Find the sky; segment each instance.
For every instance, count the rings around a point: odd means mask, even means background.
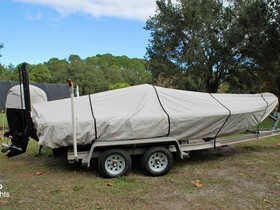
[[[0,49],[0,63],[5,66],[12,64],[15,66],[23,62],[31,64],[37,64],[49,61],[51,58],[66,59],[71,55],[77,55],[84,59],[87,57],[109,53],[116,56],[120,56],[124,55],[133,58],[144,58],[150,36],[150,32],[144,29],[147,18],[155,14],[156,7],[155,0],[0,0],[0,43],[4,43],[4,48]]]

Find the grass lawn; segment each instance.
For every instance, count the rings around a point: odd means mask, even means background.
[[[0,130],[3,130],[3,125],[5,129],[8,129],[8,126],[6,118],[6,113],[3,113],[0,109]]]
[[[133,158],[133,167],[131,173],[127,176],[114,179],[105,179],[100,177],[96,170],[96,161],[91,168],[82,167],[78,164],[69,164],[65,158],[53,158],[51,150],[43,148],[43,154],[38,157],[38,143],[30,140],[27,153],[8,159],[1,152],[0,157],[0,209],[146,209],[236,209],[280,209],[280,135],[271,138],[233,145],[220,151],[208,150],[192,152],[189,159],[181,160],[175,156],[175,162],[173,167],[167,175],[160,177],[150,177],[142,174],[139,157]],[[7,141],[2,139],[1,143]]]

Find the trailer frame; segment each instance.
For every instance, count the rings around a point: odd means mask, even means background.
[[[263,139],[271,137],[280,135],[280,129],[276,129],[280,119],[279,113],[272,113],[270,117],[273,121],[274,128],[270,130],[266,130],[246,131],[250,134],[245,134],[238,136],[233,136],[217,138],[206,141],[202,139],[186,140],[178,140],[172,137],[164,137],[144,139],[127,140],[109,141],[103,140],[93,142],[89,150],[85,151],[78,151],[76,155],[74,154],[73,149],[69,149],[67,156],[69,163],[74,163],[77,159],[81,161],[81,165],[89,167],[91,166],[91,160],[94,158],[100,158],[102,154],[106,151],[110,150],[119,149],[126,151],[129,156],[138,155],[142,155],[144,156],[147,151],[152,148],[164,147],[167,148],[170,153],[175,153],[182,159],[189,157],[189,152],[196,150],[213,149],[219,148],[239,143]],[[151,169],[150,175],[163,175],[169,171],[163,171],[156,174]],[[109,178],[116,177],[123,174],[112,174],[108,173],[104,175]],[[142,160],[142,167],[146,168],[149,163],[143,163],[143,157]],[[103,166],[98,165],[99,170]],[[129,172],[128,170],[125,174]]]

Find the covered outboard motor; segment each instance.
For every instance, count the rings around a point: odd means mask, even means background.
[[[8,93],[6,103],[6,112],[9,129],[9,131],[4,134],[6,138],[7,137],[11,138],[12,143],[11,145],[3,144],[2,147],[2,152],[9,151],[7,155],[8,157],[12,157],[25,152],[27,147],[28,142],[30,137],[38,141],[38,138],[35,130],[33,124],[31,117],[31,103],[38,103],[47,101],[47,96],[43,90],[35,86],[29,85],[27,73],[27,64],[23,64],[19,70],[23,83],[22,85],[18,85],[11,88]]]

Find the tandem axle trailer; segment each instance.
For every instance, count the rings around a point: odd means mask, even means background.
[[[94,142],[88,151],[78,151],[76,158],[72,148],[68,151],[67,156],[69,163],[75,163],[78,159],[83,166],[90,167],[91,161],[94,158],[98,158],[98,168],[101,175],[110,178],[127,174],[131,167],[131,156],[136,155],[142,155],[141,164],[144,171],[148,174],[154,176],[160,176],[166,174],[171,168],[173,164],[173,157],[172,153],[175,153],[182,159],[189,157],[189,152],[196,150],[201,150],[214,148],[215,149],[239,143],[262,139],[280,135],[280,129],[274,129],[276,130],[254,131],[247,131],[251,134],[246,134],[236,137],[232,137],[212,139],[209,142],[202,139],[179,141],[174,138],[170,137],[153,138],[149,139],[128,140],[112,141],[114,142],[102,141]],[[273,121],[275,125],[279,123],[279,117],[277,120]]]

